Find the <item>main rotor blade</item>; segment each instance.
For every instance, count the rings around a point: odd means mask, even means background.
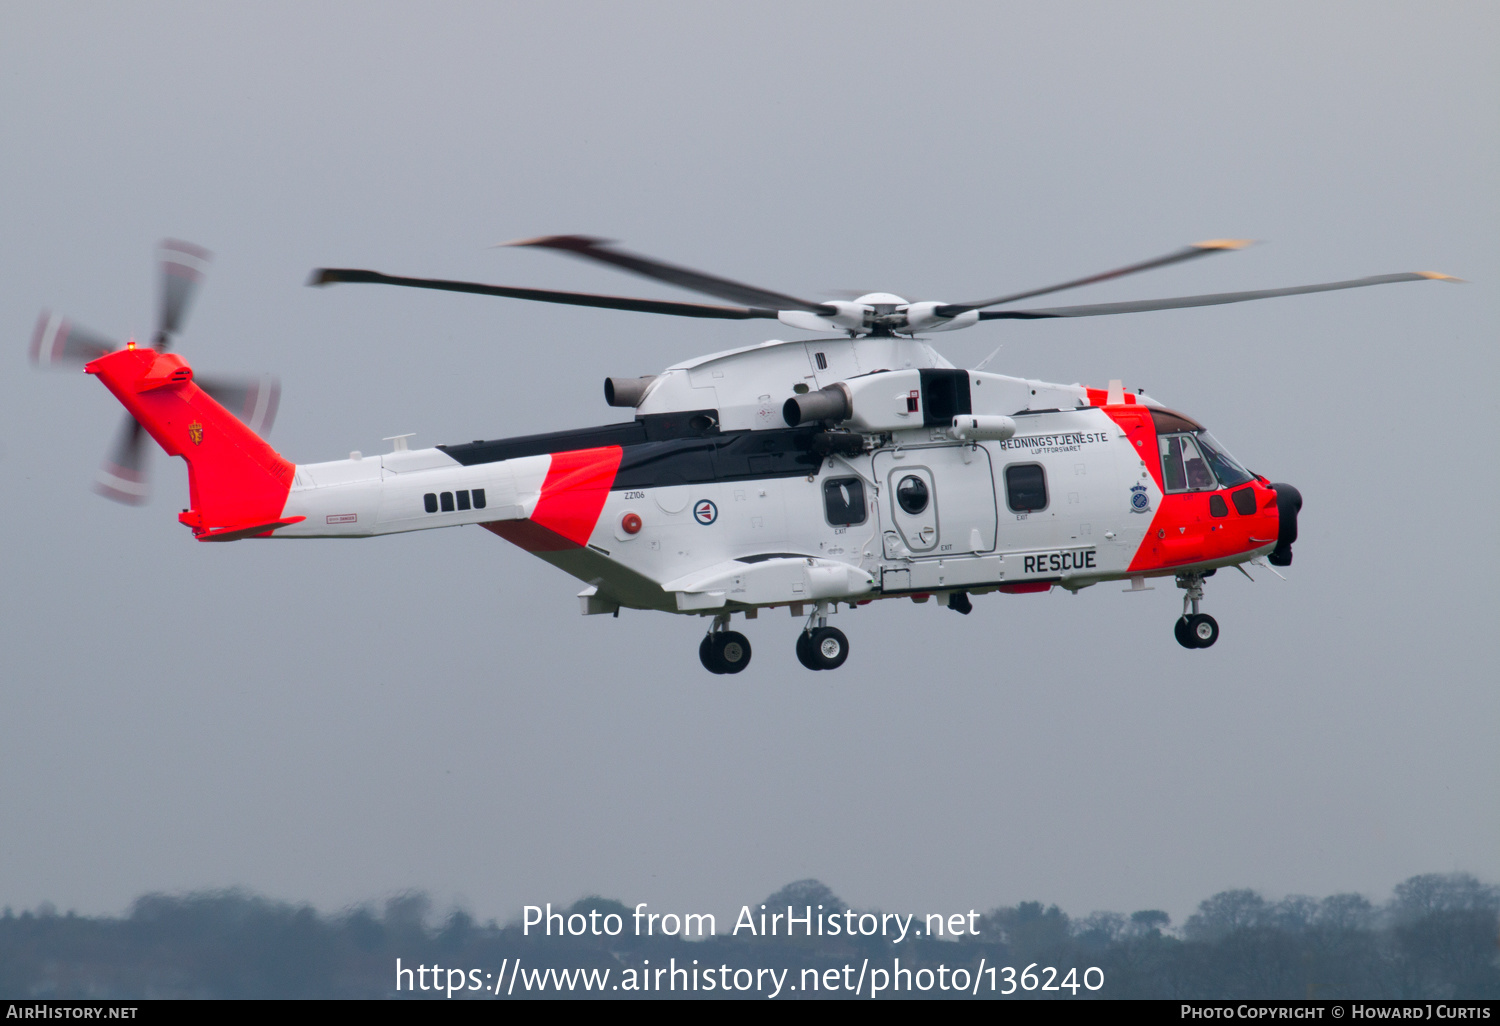
[[[142,505],[149,499],[149,486],[146,473],[147,448],[144,444],[145,432],[139,423],[132,417],[127,416],[110,454],[97,473],[94,490],[108,499],[130,505]]]
[[[264,437],[271,430],[279,405],[281,382],[273,375],[264,375],[258,378],[195,376],[194,381],[208,394],[237,417],[256,434]]]
[[[61,316],[44,310],[38,319],[30,345],[30,356],[32,363],[41,366],[54,366],[62,364],[83,364],[122,347],[114,341],[81,328]]]
[[[1113,270],[1047,287],[1025,291],[972,303],[951,304],[937,308],[938,316],[951,317],[972,310],[984,308],[1118,278],[1220,252],[1241,249],[1251,244],[1249,240],[1217,239],[1197,243],[1166,255]]]
[[[456,281],[390,276],[366,270],[324,268],[314,271],[307,284],[311,286],[320,286],[334,283],[371,283],[479,294],[571,305],[703,318],[736,319],[776,319],[778,310],[741,307],[730,307],[570,292],[508,287]]]
[[[180,331],[193,298],[204,276],[211,254],[206,249],[184,241],[168,239],[159,244],[159,259],[161,286],[161,301],[157,331],[153,343],[154,348],[164,351],[170,346],[170,337]]]
[[[1276,289],[1214,294],[1142,301],[1097,304],[1047,309],[1003,311],[980,311],[980,320],[1009,319],[1036,319],[1106,315],[1208,306],[1409,281],[1436,280],[1457,283],[1463,280],[1434,272],[1412,272],[1382,275],[1337,282]]]
[[[641,276],[744,305],[779,310],[799,310],[828,315],[836,313],[834,309],[824,305],[660,261],[655,259],[613,248],[607,240],[579,235],[557,235],[522,240],[501,244],[506,246],[547,248],[618,267]]]

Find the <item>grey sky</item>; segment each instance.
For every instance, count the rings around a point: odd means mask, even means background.
[[[416,885],[489,918],[595,891],[663,909],[725,911],[813,875],[853,903],[920,912],[1046,899],[1073,911],[1189,908],[1224,887],[1381,894],[1415,872],[1462,870],[1500,878],[1500,696],[1494,671],[1496,442],[1500,14],[1492,4],[80,5],[6,3],[0,19],[0,512],[0,904],[120,911],[139,892],[233,885],[329,907]],[[273,442],[294,461],[330,460],[412,430],[420,446],[612,421],[599,382],[793,330],[754,322],[716,324],[371,287],[303,288],[315,265],[690,299],[546,253],[485,248],[514,237],[574,230],[607,236],[651,254],[792,293],[874,288],[951,302],[1066,279],[1218,236],[1267,240],[1253,249],[1071,294],[1068,303],[1268,287],[1408,270],[1444,270],[1472,285],[1417,284],[1107,320],[992,324],[937,339],[954,363],[971,366],[1003,341],[990,370],[1099,385],[1116,376],[1203,420],[1240,459],[1307,498],[1290,582],[1218,574],[1207,594],[1224,636],[1212,651],[1183,652],[1171,638],[1177,590],[979,597],[972,616],[888,601],[839,618],[853,651],[843,670],[815,677],[794,662],[792,621],[776,614],[748,625],[756,663],[739,678],[710,678],[695,658],[701,621],[639,613],[581,619],[574,580],[476,528],[345,543],[196,545],[175,521],[187,475],[157,453],[154,504],[126,510],[88,491],[121,412],[97,382],[31,370],[24,345],[43,305],[118,337],[153,329],[155,241],[176,235],[217,254],[180,348],[201,369],[278,370],[286,388]]]

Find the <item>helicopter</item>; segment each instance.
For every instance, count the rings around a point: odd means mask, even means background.
[[[294,465],[265,441],[280,397],[277,380],[200,377],[171,347],[211,257],[200,247],[171,239],[162,244],[160,325],[149,346],[115,343],[44,310],[32,335],[31,360],[40,366],[82,365],[122,403],[129,415],[97,481],[98,491],[121,502],[146,500],[145,435],[188,464],[190,506],[177,517],[198,541],[369,536],[477,524],[586,583],[577,600],[584,616],[650,609],[708,619],[698,657],[712,674],[737,674],[751,662],[751,641],[731,623],[782,607],[799,623],[794,653],[808,670],[834,670],[848,659],[850,642],[828,617],[882,599],[930,601],[968,616],[974,595],[1073,591],[1110,581],[1128,582],[1127,593],[1153,590],[1146,581],[1170,576],[1184,595],[1173,633],[1184,649],[1208,649],[1219,637],[1219,623],[1202,609],[1205,580],[1222,568],[1289,567],[1303,499],[1297,489],[1247,470],[1201,423],[1114,379],[1099,389],[955,367],[923,337],[1001,319],[1041,320],[1199,307],[1410,281],[1459,279],[1434,272],[1408,272],[1276,289],[1048,308],[1013,308],[1020,301],[1243,248],[1246,240],[1214,239],[1088,277],[965,303],[913,302],[886,292],[827,302],[805,300],[636,254],[592,236],[558,234],[505,244],[556,251],[716,298],[726,305],[522,288],[333,268],[315,269],[307,284],[383,284],[675,316],[777,322],[819,337],[769,341],[685,360],[653,375],[605,378],[605,403],[634,412],[631,420],[580,429],[411,449],[404,434],[382,455]]]

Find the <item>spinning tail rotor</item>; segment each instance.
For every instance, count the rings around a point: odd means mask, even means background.
[[[152,337],[151,349],[165,353],[180,333],[212,256],[206,249],[178,240],[163,240],[158,251],[160,294],[157,329]],[[37,323],[29,352],[34,365],[57,369],[79,367],[113,351],[136,348],[134,339],[124,345],[80,327],[59,315],[44,310]],[[135,418],[127,415],[95,480],[95,490],[109,499],[138,506],[149,499],[147,435]],[[270,374],[259,377],[196,377],[197,384],[259,436],[267,433],[274,421],[280,397],[280,381]]]

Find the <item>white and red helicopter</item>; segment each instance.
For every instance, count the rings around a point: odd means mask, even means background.
[[[190,505],[178,518],[200,540],[368,536],[477,524],[587,583],[579,598],[584,615],[643,609],[710,617],[699,658],[713,673],[739,673],[751,660],[751,644],[730,622],[781,606],[802,621],[795,654],[809,670],[836,669],[849,655],[848,638],[826,620],[839,608],[895,597],[937,602],[966,615],[975,594],[1042,592],[1118,580],[1141,592],[1149,578],[1172,577],[1185,594],[1175,638],[1189,650],[1214,645],[1219,625],[1200,608],[1206,576],[1248,563],[1290,564],[1302,499],[1297,490],[1245,470],[1198,422],[1112,380],[1105,389],[1057,384],[954,367],[919,336],[996,319],[1044,319],[1178,309],[1407,281],[1456,279],[1432,272],[1402,273],[1279,289],[1040,309],[994,309],[1014,302],[1242,247],[1240,240],[1212,240],[1102,274],[969,303],[911,302],[884,292],[839,302],[812,302],[643,257],[585,236],[548,236],[513,244],[557,250],[725,300],[726,306],[398,277],[362,270],[318,269],[308,284],[376,283],[699,318],[765,319],[826,335],[809,341],[776,340],[687,360],[651,377],[605,379],[606,403],[635,410],[632,421],[560,432],[410,450],[401,436],[384,455],[294,465],[265,441],[279,394],[274,380],[216,381],[198,377],[183,357],[168,352],[209,258],[201,248],[172,240],[162,245],[162,318],[152,346],[119,346],[44,311],[32,340],[32,360],[43,365],[81,363],[124,404],[130,419],[99,480],[101,492],[125,502],[145,499],[143,432],[188,464]]]

